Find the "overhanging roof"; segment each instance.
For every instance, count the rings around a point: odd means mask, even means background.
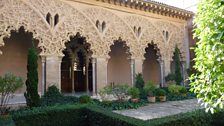
[[[190,11],[189,11],[179,8],[172,6],[159,2],[158,2],[151,0],[118,0],[95,0],[98,1],[107,2],[107,3],[116,5],[121,6],[123,6],[139,10],[143,11],[148,12],[159,14],[164,16],[168,16],[170,17],[182,19],[186,20],[193,17],[194,15],[194,13]]]

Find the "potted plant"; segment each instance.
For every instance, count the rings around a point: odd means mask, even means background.
[[[156,88],[153,82],[151,81],[149,81],[144,87],[144,89],[146,92],[148,96],[147,97],[148,101],[152,103],[156,102],[155,91]]]
[[[153,103],[157,102],[156,101],[156,99],[154,91],[148,91],[148,95],[147,98],[148,102]]]
[[[131,97],[131,101],[134,102],[138,102],[139,101],[139,97],[140,93],[139,89],[135,87],[133,87],[129,89],[128,92],[128,93]]]
[[[163,89],[158,89],[157,91],[159,98],[161,102],[165,102],[166,100],[166,91]]]

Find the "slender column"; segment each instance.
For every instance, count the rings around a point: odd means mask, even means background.
[[[131,69],[131,82],[132,88],[134,86],[134,82],[135,76],[134,78],[135,74],[135,70],[134,66],[135,68],[134,63],[135,65],[135,60],[134,59],[130,59]]]
[[[61,61],[62,57],[60,56],[47,56],[46,59],[46,88],[50,87],[48,86],[55,85],[60,91],[61,89]]]
[[[163,60],[159,60],[160,68],[160,79],[161,87],[164,87],[164,61]]]
[[[89,68],[88,70],[89,64],[89,58],[87,56],[86,63],[86,67],[85,65],[86,69],[85,67],[86,80],[86,89],[88,95],[89,93],[89,75],[88,77],[89,71],[88,73]]]
[[[92,81],[93,87],[93,95],[96,95],[96,59],[94,58],[92,58],[92,79],[93,83]]]
[[[72,87],[72,93],[74,94],[75,93],[75,89],[74,78],[74,59],[72,59],[71,64],[70,73],[71,71],[70,76],[71,74]]]
[[[61,92],[61,69],[62,57],[59,57],[58,60],[58,83],[59,81],[58,86],[58,88]]]
[[[41,95],[43,96],[46,91],[46,84],[45,86],[46,78],[46,57],[45,56],[41,56],[42,68],[42,76],[41,80],[42,78],[41,83],[42,83],[41,90]]]

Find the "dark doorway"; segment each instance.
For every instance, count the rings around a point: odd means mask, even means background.
[[[66,48],[63,52],[65,56],[63,57],[61,67],[61,86],[62,92],[66,92],[64,93],[71,92],[85,92],[92,91],[92,65],[90,61],[91,56],[90,45],[87,43],[86,42],[85,38],[80,36],[79,32],[76,36],[72,37],[70,42],[66,43]]]

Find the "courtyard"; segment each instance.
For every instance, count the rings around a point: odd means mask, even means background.
[[[197,11],[191,12],[190,8],[196,9],[196,5],[188,5],[184,6],[185,0],[174,2],[179,5],[176,7],[158,1],[147,0],[32,0],[0,0],[0,126],[220,126],[224,125],[224,102],[223,87],[224,73],[223,42],[224,36],[222,19],[224,0],[211,1],[201,0],[194,2],[198,4]]]

